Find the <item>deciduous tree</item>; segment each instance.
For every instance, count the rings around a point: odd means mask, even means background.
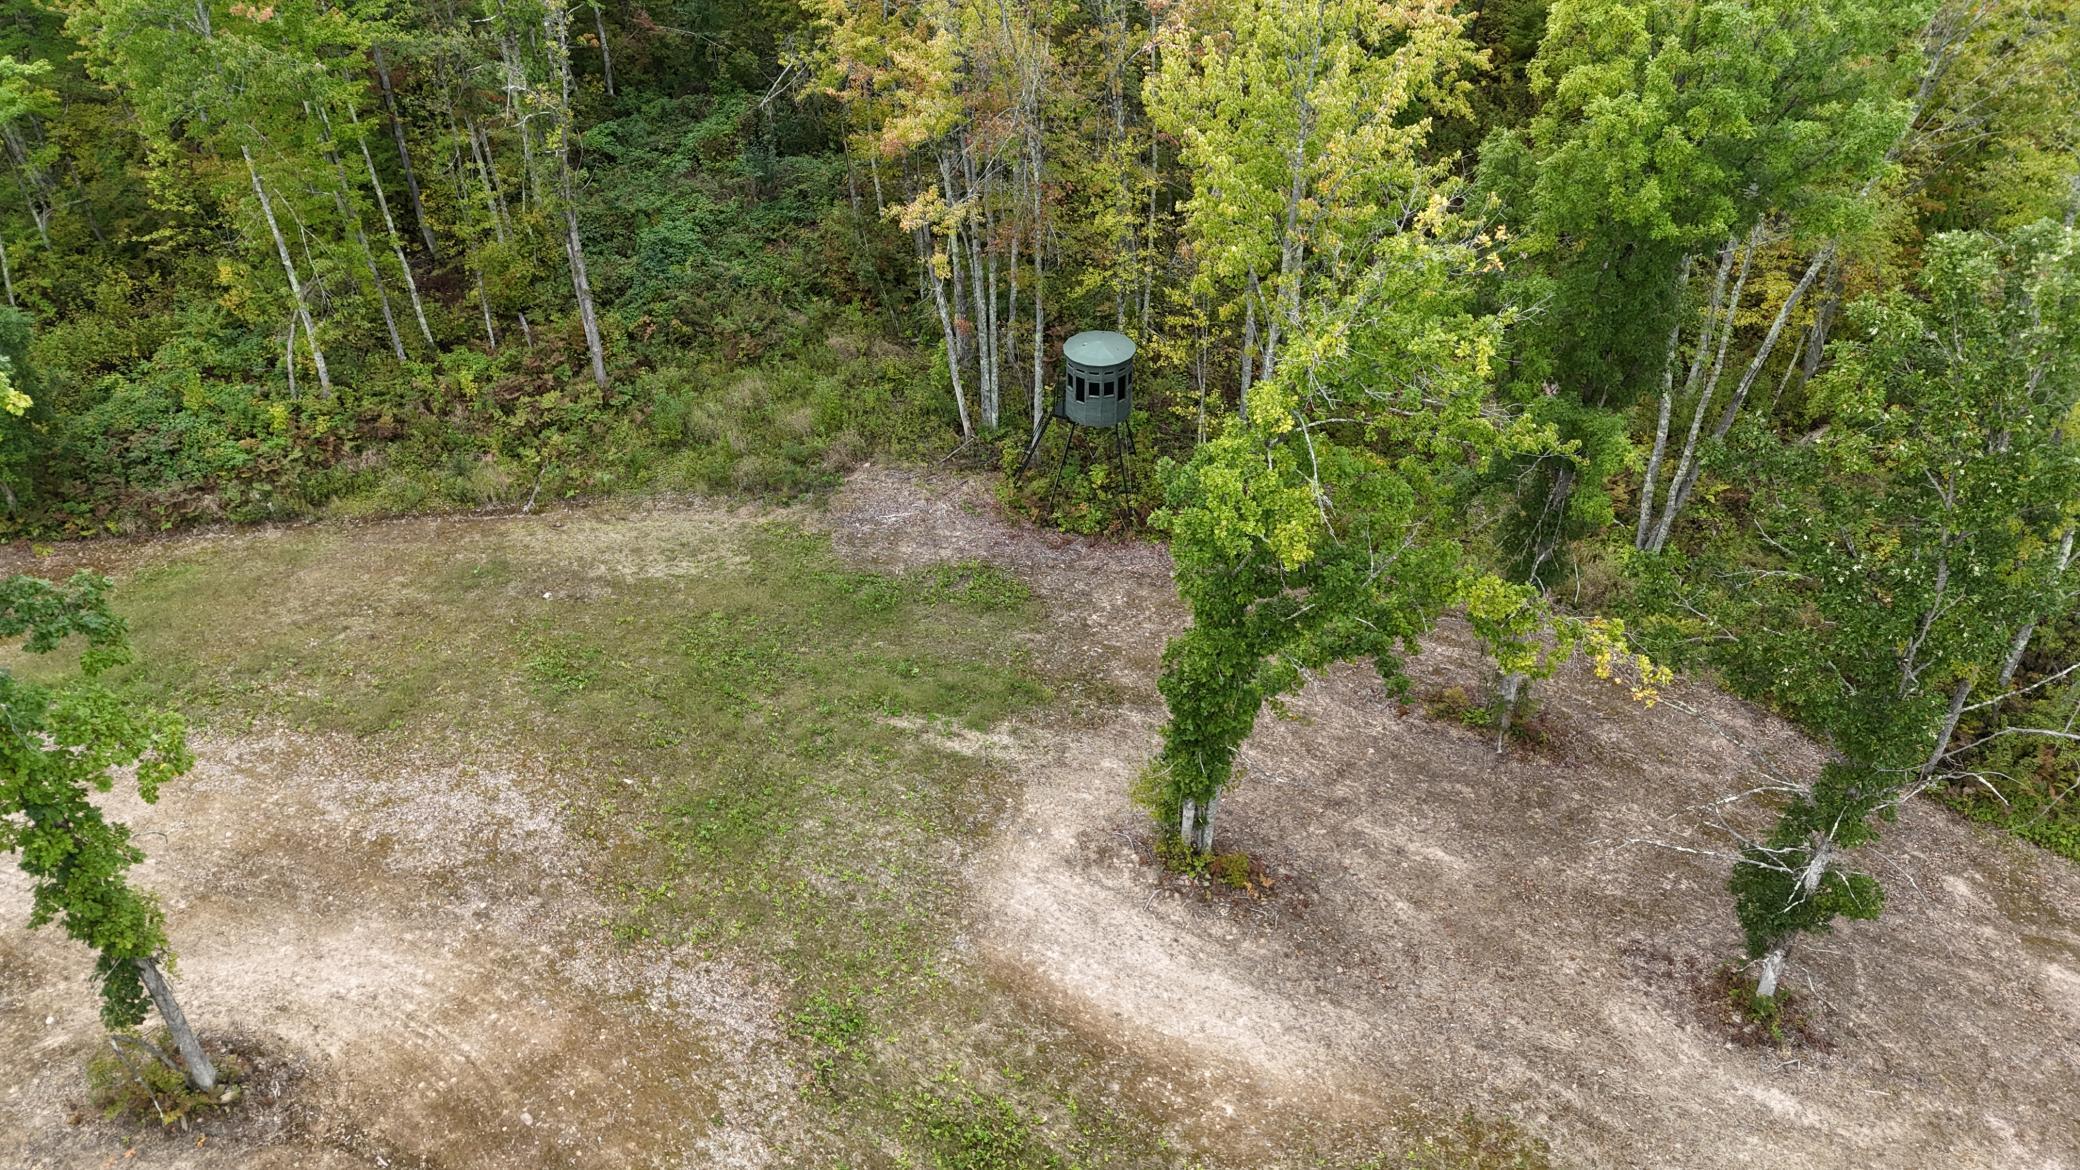
[[[217,1073],[175,999],[163,969],[169,957],[164,915],[156,899],[131,887],[125,872],[144,857],[127,827],[108,821],[90,795],[111,790],[120,772],[127,771],[144,801],[155,801],[161,784],[186,772],[192,764],[179,717],[130,702],[101,681],[105,670],[129,658],[123,623],[107,608],[107,580],[83,572],[61,586],[23,575],[0,580],[0,637],[23,638],[26,651],[47,654],[73,638],[82,643],[77,677],[55,685],[33,683],[0,669],[0,851],[14,853],[31,882],[30,926],[54,924],[96,952],[95,975],[100,987],[102,1020],[110,1029],[129,1029],[144,1021],[148,999],[169,1028],[191,1085],[205,1092],[215,1088]]]

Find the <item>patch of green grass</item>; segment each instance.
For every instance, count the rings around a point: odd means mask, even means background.
[[[532,638],[527,643],[533,652],[524,662],[529,677],[536,683],[554,693],[567,696],[579,693],[593,686],[599,681],[603,655],[598,648],[585,645],[574,640],[551,635]]]
[[[852,996],[839,997],[819,993],[810,997],[794,1014],[790,1023],[790,1033],[810,1049],[809,1063],[815,1082],[827,1085],[842,1063],[856,1063],[864,1059],[867,1034],[867,1016]]]
[[[904,1102],[904,1129],[923,1149],[932,1170],[1034,1170],[1066,1164],[1041,1138],[1037,1119],[1003,1096],[980,1092],[963,1084],[937,1086],[910,1094]]]

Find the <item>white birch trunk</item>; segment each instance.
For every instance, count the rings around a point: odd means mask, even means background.
[[[377,262],[362,225],[358,211],[350,206],[346,193],[350,185],[344,165],[337,152],[328,117],[305,101],[306,116],[316,113],[324,133],[325,152],[335,171],[336,183],[333,193],[336,210],[349,231],[362,257],[374,291],[378,298],[380,313],[396,360],[401,364],[407,360],[407,354]]]
[[[1194,836],[1189,840],[1193,852],[1202,855],[1210,854],[1212,850],[1215,817],[1220,796],[1216,794],[1208,798],[1200,809],[1194,828]]]
[[[405,285],[416,322],[424,339],[429,347],[435,347],[435,342],[429,326],[415,278],[404,249],[366,139],[357,135],[358,143],[366,165],[374,197],[385,224],[386,232]]]
[[[1723,439],[1730,429],[1754,383],[1778,342],[1791,315],[1824,267],[1832,260],[1835,246],[1830,242],[1815,256],[1781,306],[1761,344],[1714,427],[1712,434],[1714,439]],[[1680,497],[1672,502],[1679,509],[1683,501]]]
[[[952,389],[956,403],[963,439],[972,437],[973,432],[961,377],[957,332],[945,291],[945,282],[936,272],[929,226],[921,226],[915,230],[921,266],[932,292],[942,328]]]
[[[1248,419],[1247,396],[1254,379],[1255,365],[1255,351],[1257,339],[1256,306],[1258,295],[1258,282],[1253,267],[1248,274],[1244,292],[1245,315],[1241,351],[1240,393],[1238,399],[1238,412],[1245,423]]]
[[[480,130],[472,120],[465,116],[462,125],[481,178],[487,209],[491,215],[495,236],[503,244],[507,239],[504,203],[486,144],[480,138]]]
[[[430,257],[438,254],[435,237],[424,207],[419,186],[395,98],[390,72],[381,46],[372,46],[372,58],[379,85],[379,91],[398,154],[411,208],[420,236]]]
[[[1505,754],[1507,746],[1507,739],[1526,676],[1517,672],[1506,672],[1499,681],[1497,690],[1495,751],[1498,756]]]
[[[328,369],[321,344],[318,339],[304,291],[287,244],[278,224],[269,198],[249,149],[242,146],[241,153],[249,172],[249,176],[274,242],[302,324],[322,393],[329,396],[332,391]]]
[[[616,96],[610,47],[608,41],[607,27],[604,20],[604,5],[598,0],[592,0],[591,6],[595,21],[595,27],[599,42],[605,93],[610,97]]]
[[[1955,685],[1942,723],[1935,738],[1931,752],[1918,771],[1917,782],[1925,785],[1948,753],[1948,746],[1955,732],[1963,710],[1972,688],[1972,679],[1962,677]]]
[[[1833,840],[1823,835],[1815,834],[1812,839],[1812,854],[1800,878],[1798,895],[1801,900],[1810,899],[1815,895],[1835,855]],[[1784,939],[1771,949],[1764,957],[1756,991],[1758,998],[1772,997],[1776,994],[1788,954],[1791,939]]]
[[[1775,997],[1786,960],[1786,947],[1780,946],[1770,950],[1763,959],[1756,989],[1756,997],[1766,999]]]
[[[1674,504],[1697,460],[1697,448],[1702,426],[1716,388],[1733,331],[1745,283],[1763,226],[1758,222],[1752,231],[1740,263],[1738,275],[1720,321],[1715,355],[1711,373],[1697,389],[1697,399],[1683,449],[1672,476],[1667,501],[1650,537],[1646,551],[1659,553],[1665,545],[1674,520]]]
[[[498,351],[498,339],[494,324],[494,318],[488,298],[488,294],[481,269],[475,272],[475,282],[479,297],[489,349],[493,354]]]
[[[2039,623],[2040,617],[2032,617],[2018,629],[2010,644],[1997,680],[1996,689],[2005,690],[2011,683]],[[2061,538],[2055,576],[2062,576],[2070,566],[2076,533],[2069,527]],[[2059,591],[2054,588],[2053,597],[2059,596]]]
[[[562,203],[571,276],[595,380],[602,389],[610,383],[604,361],[603,343],[592,292],[590,288],[576,208],[573,178],[570,162],[570,138],[575,129],[572,100],[574,86],[568,57],[567,12],[560,0],[551,0],[544,21],[554,47],[554,55],[562,89],[562,103],[559,111],[557,150],[559,170],[559,198]]]
[[[1032,213],[1034,283],[1032,298],[1034,312],[1032,370],[1033,432],[1036,440],[1045,424],[1045,359],[1044,254],[1046,241],[1044,211],[1044,144],[1038,93],[1039,87],[1037,56],[1029,53],[1026,73],[1022,82],[1021,105],[1025,108],[1026,144]]]
[[[213,1092],[216,1086],[217,1072],[179,1006],[168,983],[154,960],[149,958],[133,960],[144,985],[175,1043],[176,1049],[185,1065],[189,1084],[200,1092]]]
[[[1675,325],[1671,328],[1664,364],[1663,384],[1659,401],[1655,437],[1641,484],[1635,540],[1635,548],[1644,548],[1648,538],[1659,469],[1664,456],[1673,404],[1673,380],[1675,359],[1679,348],[1682,329],[1682,316],[1679,309]],[[1679,297],[1687,295],[1693,257],[1686,255],[1682,263],[1677,283]]]
[[[4,143],[14,167],[25,205],[46,250],[52,247],[49,229],[54,210],[46,177],[34,163],[26,146],[13,126],[0,128],[0,140]]]

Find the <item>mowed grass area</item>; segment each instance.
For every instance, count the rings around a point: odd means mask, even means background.
[[[678,525],[665,511],[623,517],[325,525],[168,546],[117,578],[116,598],[140,655],[119,680],[141,696],[181,708],[201,731],[287,728],[349,734],[401,756],[465,759],[480,744],[541,758],[568,827],[597,851],[592,877],[612,915],[598,925],[598,945],[667,949],[684,960],[724,959],[779,991],[793,1050],[779,1054],[801,1086],[781,1147],[808,1165],[977,1167],[1190,1165],[1151,1116],[1100,1088],[1099,1056],[960,959],[962,873],[1014,796],[1003,763],[971,748],[991,728],[1072,696],[1084,683],[1040,674],[1027,650],[1042,615],[1022,582],[978,563],[885,574],[846,568],[823,537],[787,517]]]

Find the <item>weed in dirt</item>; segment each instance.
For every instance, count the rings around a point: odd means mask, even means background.
[[[866,1057],[867,1017],[851,995],[840,997],[820,992],[811,996],[794,1014],[790,1022],[790,1033],[807,1047],[811,1084],[828,1088],[843,1063],[857,1064]]]
[[[525,662],[527,673],[534,682],[554,693],[567,696],[586,690],[598,680],[603,657],[596,648],[585,646],[568,639],[542,636],[528,641],[534,652]]]
[[[1469,1112],[1449,1119],[1409,1118],[1397,1126],[1403,1132],[1403,1148],[1391,1154],[1384,1154],[1359,1164],[1352,1170],[1552,1170],[1551,1152],[1547,1144],[1508,1119],[1488,1118]]]
[[[1726,963],[1713,970],[1699,985],[1699,999],[1711,1023],[1723,1037],[1744,1047],[1781,1049],[1802,1048],[1824,1050],[1828,1047],[1815,1007],[1807,998],[1791,988],[1781,987],[1775,996],[1756,996],[1750,972],[1740,964]]]
[[[150,1038],[128,1031],[109,1035],[108,1048],[89,1059],[86,1068],[89,1104],[106,1120],[135,1123],[155,1122],[162,1127],[187,1132],[193,1123],[220,1117],[237,1106],[244,1096],[245,1062],[233,1054],[214,1053],[219,1085],[206,1093],[187,1084],[169,1034],[162,1030]]]
[[[1434,720],[1454,724],[1493,736],[1499,714],[1495,701],[1479,701],[1463,686],[1447,685],[1427,691],[1419,700],[1424,713]],[[1517,700],[1506,735],[1511,744],[1542,754],[1550,753],[1556,746],[1554,725],[1536,698],[1527,693]]]
[[[1207,858],[1206,866],[1209,876],[1218,883],[1235,890],[1247,890],[1252,888],[1252,866],[1248,856],[1238,851],[1213,855]]]

